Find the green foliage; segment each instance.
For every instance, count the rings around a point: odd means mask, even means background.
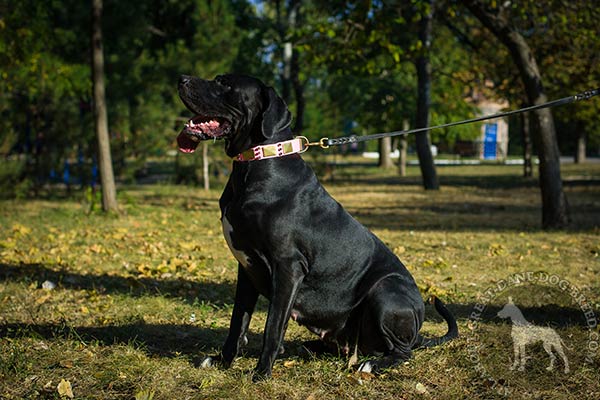
[[[113,157],[118,178],[130,182],[149,159],[175,149],[174,138],[188,114],[176,94],[176,82],[181,73],[210,77],[228,71],[255,75],[281,91],[282,85],[283,42],[291,42],[299,62],[298,80],[306,98],[304,133],[312,139],[355,133],[361,134],[401,129],[405,119],[413,126],[416,96],[415,59],[425,48],[416,36],[417,24],[430,5],[428,1],[392,2],[333,2],[313,0],[301,3],[301,18],[295,28],[283,27],[290,2],[275,2],[238,0],[124,1],[104,0],[104,43],[107,98]],[[60,177],[65,160],[86,159],[82,176],[90,177],[96,146],[91,109],[91,89],[89,59],[90,4],[76,0],[18,1],[0,0],[0,156],[17,155],[23,159],[23,169],[11,179],[26,180],[24,194],[46,182],[51,171]],[[473,116],[474,111],[469,99],[474,89],[511,99],[511,107],[521,106],[523,90],[507,51],[467,16],[457,3],[437,0],[436,5],[433,44],[429,55],[432,65],[431,124],[445,123]],[[597,34],[598,8],[583,0],[572,1],[566,6],[559,0],[541,3],[529,0],[504,9],[532,45],[540,65],[549,97],[557,98],[600,85],[597,65],[600,43]],[[596,121],[600,108],[599,99],[555,110],[563,147],[568,148],[578,130],[586,131],[590,146],[600,145],[600,129]],[[476,124],[431,132],[433,142],[451,144],[458,139],[471,139],[479,134]],[[290,108],[297,111],[295,93],[290,93]],[[493,81],[493,91],[485,89],[485,81]]]
[[[24,181],[22,177],[26,166],[24,160],[14,159],[7,159],[0,163],[0,198],[20,198],[25,197],[30,188],[31,182],[26,179]]]
[[[184,109],[176,94],[176,86],[179,75],[185,73],[209,77],[230,69],[237,55],[242,36],[237,26],[232,2],[226,0],[218,1],[191,0],[175,2],[146,1],[136,3],[104,1],[104,48],[110,128],[115,166],[122,179],[133,174],[129,165],[139,165],[149,157],[163,154],[173,147],[176,130],[181,123],[177,119]],[[64,160],[82,155],[89,160],[94,156],[96,145],[90,109],[91,86],[89,60],[89,4],[70,0],[47,2],[26,1],[14,3],[3,0],[0,4],[0,90],[7,95],[0,97],[0,151],[5,155],[15,151],[26,156],[28,169],[21,177],[31,176],[34,184],[45,182],[51,169],[60,173]]]
[[[506,3],[493,2],[492,7],[510,21],[527,42],[534,53],[542,76],[544,88],[550,100],[572,95],[582,91],[600,86],[600,72],[597,67],[600,50],[597,22],[600,17],[600,10],[591,2],[584,0],[577,0],[566,3],[558,0],[543,2],[530,0],[526,1]],[[462,33],[460,41],[470,52],[471,76],[481,84],[486,80],[493,82],[492,90],[484,88],[486,94],[491,97],[499,96],[509,100],[512,108],[517,108],[527,103],[524,89],[516,68],[505,46],[501,45],[494,36],[466,15],[461,20],[454,17],[465,13],[464,9],[454,7],[456,3],[450,2],[446,14],[447,23],[452,25],[455,30]],[[564,154],[565,150],[572,148],[580,130],[584,130],[588,137],[588,142],[596,148],[600,142],[600,129],[597,123],[597,116],[600,111],[600,98],[589,101],[581,102],[574,106],[554,108],[552,111],[559,127],[557,134]]]
[[[312,40],[307,40],[306,51],[312,63],[326,66],[329,95],[340,110],[344,120],[356,122],[355,134],[400,130],[405,119],[413,126],[416,109],[416,75],[414,61],[423,51],[423,44],[418,40],[415,25],[422,14],[429,11],[429,3],[415,1],[410,4],[384,3],[345,3],[317,2],[323,12],[321,19],[312,28]],[[460,78],[470,67],[467,51],[457,45],[453,33],[440,24],[435,26],[435,35],[430,56],[432,65],[432,125],[473,117],[475,110],[468,102],[469,83]],[[442,131],[431,131],[433,142],[452,144],[457,138],[472,139],[479,134],[477,126],[466,126],[461,128]]]

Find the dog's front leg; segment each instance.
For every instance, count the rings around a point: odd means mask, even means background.
[[[253,382],[270,376],[273,364],[281,348],[287,325],[296,296],[300,285],[304,277],[304,273],[287,270],[285,272],[275,268],[273,274],[272,292],[263,338],[263,346],[259,361],[253,377]]]
[[[239,264],[235,299],[233,311],[231,319],[229,333],[222,350],[221,362],[225,368],[229,367],[238,353],[240,347],[246,344],[247,340],[246,336],[249,324],[256,305],[259,293],[253,285],[243,267]]]

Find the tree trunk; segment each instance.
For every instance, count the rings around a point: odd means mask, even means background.
[[[532,156],[531,133],[531,120],[528,112],[521,114],[522,131],[523,145],[523,159],[524,163],[523,176],[526,177],[532,177]]]
[[[279,0],[275,2],[276,9],[277,29],[279,36],[280,43],[282,43],[281,51],[282,59],[282,69],[281,76],[282,88],[281,95],[285,102],[290,105],[292,101],[292,88],[295,97],[296,107],[295,123],[293,129],[294,134],[301,134],[303,128],[303,124],[305,108],[304,87],[299,78],[300,72],[299,55],[298,51],[294,48],[294,43],[289,40],[289,34],[299,25],[300,15],[301,0],[292,0],[288,3]],[[286,6],[284,19],[283,13]]]
[[[386,137],[379,140],[379,159],[378,166],[385,169],[393,167],[393,163],[391,159],[392,143],[392,137]]]
[[[416,113],[416,121],[415,128],[422,128],[430,126],[430,108],[431,68],[429,57],[429,50],[431,46],[433,7],[433,0],[429,0],[429,4],[430,8],[429,12],[422,16],[419,26],[419,39],[423,45],[422,53],[416,60],[416,68],[418,80],[417,108]],[[428,190],[439,190],[439,184],[431,150],[431,144],[429,136],[429,130],[415,134],[416,147],[424,188]]]
[[[399,156],[398,163],[399,173],[402,177],[406,176],[407,154],[407,139],[406,135],[402,135],[398,137],[399,141]],[[403,124],[403,130],[405,131],[409,130],[409,124],[408,119],[404,119]]]
[[[296,116],[293,131],[295,135],[300,135],[302,134],[304,118],[306,103],[304,95],[304,85],[300,80],[300,71],[299,52],[294,48],[292,48],[291,71],[291,78],[294,91],[294,95],[296,103]],[[290,17],[289,22],[291,27],[295,29],[296,25],[298,24],[301,16],[300,11],[300,1],[296,4],[294,4],[295,9],[293,18]]]
[[[559,153],[554,122],[550,109],[540,109],[531,113],[535,128],[533,138],[536,142],[540,162],[539,167],[539,174],[542,202],[542,227],[547,228],[560,228],[566,226],[569,222],[567,201],[563,189],[560,171],[560,164]],[[535,105],[547,102],[547,97],[543,89],[541,75],[535,57],[522,35],[512,27],[506,17],[492,11],[479,0],[462,0],[472,13],[508,48],[512,58],[519,70],[525,89],[530,104]]]
[[[585,131],[581,128],[581,124],[576,124],[577,136],[577,140],[575,153],[574,162],[578,164],[586,162],[586,138]]]
[[[292,75],[294,51],[293,44],[289,39],[289,30],[295,28],[297,23],[298,14],[300,7],[300,0],[292,0],[289,2],[277,0],[275,3],[276,10],[277,28],[281,45],[282,64],[282,72],[281,74],[282,86],[281,96],[288,105],[291,101]],[[289,8],[285,9],[285,21],[282,8],[286,8],[286,4]]]
[[[104,67],[102,40],[102,30],[101,26],[102,12],[102,0],[93,0],[92,5],[92,73],[94,106],[95,126],[98,143],[98,157],[102,191],[102,206],[104,211],[117,211],[117,205],[115,183],[112,163],[108,130],[107,111],[105,100]]]

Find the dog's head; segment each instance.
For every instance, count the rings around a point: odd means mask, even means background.
[[[227,74],[218,76],[212,81],[189,76],[181,76],[178,88],[179,95],[186,107],[196,115],[185,126],[177,139],[180,150],[184,152],[193,152],[201,140],[226,139],[226,153],[232,157],[254,146],[280,140],[276,137],[289,127],[291,120],[291,115],[285,103],[276,93],[273,88],[267,86],[256,78],[240,75]]]

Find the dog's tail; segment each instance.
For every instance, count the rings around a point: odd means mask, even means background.
[[[433,295],[432,301],[436,310],[444,319],[448,325],[448,330],[446,334],[440,337],[430,338],[425,337],[419,334],[417,342],[412,348],[427,348],[439,345],[455,338],[459,336],[458,328],[456,320],[449,310],[448,310],[443,302]]]

